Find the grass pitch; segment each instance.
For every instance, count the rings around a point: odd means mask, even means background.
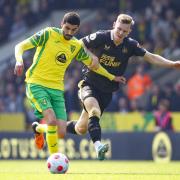
[[[162,180],[160,179],[167,180],[180,180],[180,162],[161,163],[161,164],[148,161],[102,161],[104,162],[96,161],[80,161],[70,160],[70,165],[67,174],[61,174],[63,175],[55,174],[50,174],[46,166],[46,161],[42,160],[29,160],[31,161],[23,160],[10,160],[8,161],[0,160],[0,179],[3,180],[63,180],[122,180]]]

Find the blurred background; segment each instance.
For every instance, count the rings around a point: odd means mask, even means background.
[[[59,0],[1,0],[0,3],[0,98],[0,132],[6,137],[9,132],[31,132],[31,125],[36,119],[25,95],[25,88],[24,77],[16,77],[13,73],[15,63],[14,48],[17,43],[48,26],[54,26],[59,27],[64,13],[72,10],[79,12],[81,19],[81,27],[77,37],[80,38],[101,29],[112,29],[112,25],[119,13],[126,13],[134,17],[135,23],[130,37],[138,40],[141,45],[149,51],[163,56],[174,61],[180,59],[180,0],[146,0],[142,1],[138,0],[71,0],[67,1]],[[104,133],[127,133],[131,136],[139,132],[149,134],[163,130],[177,134],[180,130],[180,71],[173,69],[154,67],[156,66],[146,63],[142,58],[132,57],[124,77],[128,80],[126,85],[121,85],[119,91],[115,92],[111,103],[104,114],[101,121],[102,129]],[[65,77],[65,91],[66,107],[69,119],[77,119],[82,108],[77,96],[78,82],[82,77],[81,69],[82,65],[74,61],[69,67]],[[24,58],[25,70],[31,65],[34,50],[24,53]],[[149,142],[152,143],[152,136]]]

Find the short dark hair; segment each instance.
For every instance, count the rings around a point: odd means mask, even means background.
[[[74,25],[78,25],[79,27],[80,23],[80,17],[78,13],[74,12],[69,12],[64,15],[62,23],[65,24],[63,23],[68,23]]]

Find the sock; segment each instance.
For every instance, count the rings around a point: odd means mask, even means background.
[[[89,118],[90,121],[88,126],[88,130],[91,138],[94,144],[96,141],[101,141],[101,128],[99,122],[99,118],[97,116],[93,116]]]
[[[57,130],[57,126],[47,126],[46,140],[47,142],[48,149],[50,154],[57,153],[58,151],[58,137]]]
[[[47,131],[47,124],[40,124],[36,127],[36,131],[40,133],[46,133]]]
[[[77,134],[75,130],[75,126],[77,122],[78,121],[70,121],[68,122],[67,123],[67,132],[73,134]]]
[[[100,146],[103,144],[99,141],[95,141],[97,142],[94,142],[94,146],[97,153],[98,151],[99,146]]]

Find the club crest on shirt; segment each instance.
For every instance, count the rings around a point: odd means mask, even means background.
[[[47,103],[46,99],[42,99],[41,102],[42,105],[47,105]]]
[[[67,59],[66,54],[63,52],[58,52],[55,58],[56,64],[60,65],[62,63],[66,63]]]
[[[89,36],[90,38],[90,40],[95,40],[96,38],[96,33],[94,33]]]
[[[70,46],[71,53],[73,53],[75,51],[76,47],[73,45]]]
[[[110,48],[111,47],[105,44],[104,48],[105,50],[109,50]]]
[[[128,49],[125,47],[122,48],[122,53],[125,53],[123,54],[128,53]]]

